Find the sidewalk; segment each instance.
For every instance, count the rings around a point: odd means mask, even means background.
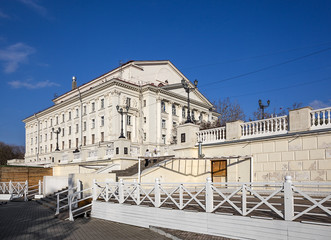
[[[43,239],[56,240],[69,239],[80,240],[91,239],[95,240],[102,239],[139,239],[143,240],[154,239],[169,239],[148,229],[98,219],[88,218],[90,219],[78,218],[73,222],[60,220],[54,217],[54,213],[33,201],[27,202],[10,202],[0,205],[0,239],[3,240],[11,239],[24,240],[32,240],[34,239],[39,240]]]

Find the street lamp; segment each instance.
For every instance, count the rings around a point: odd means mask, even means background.
[[[124,111],[123,108],[118,105],[117,104],[116,108],[118,112],[121,116],[121,136],[120,134],[119,138],[125,138],[123,131],[123,114],[127,114],[129,110],[129,106],[128,103],[125,107]]]
[[[56,138],[57,142],[56,143],[56,147],[55,151],[60,151],[58,143],[58,136],[61,131],[61,129],[59,126],[58,129],[55,131],[53,127],[52,130],[56,135]]]
[[[189,95],[190,91],[191,91],[197,88],[198,82],[198,80],[194,80],[194,87],[189,87],[189,85],[183,78],[181,81],[183,87],[187,93],[188,95],[188,104],[187,117],[187,121],[186,119],[185,123],[193,123],[192,118],[191,120],[190,107],[190,100]]]
[[[265,108],[269,107],[270,103],[270,100],[267,101],[267,105],[263,105],[262,102],[261,98],[258,102],[259,104],[259,106],[262,111],[262,115],[261,119],[264,119],[264,110]]]

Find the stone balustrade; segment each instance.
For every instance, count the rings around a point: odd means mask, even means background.
[[[216,128],[198,131],[196,132],[197,142],[206,143],[214,143],[228,141],[261,137],[277,135],[298,132],[310,131],[311,130],[327,128],[331,128],[331,107],[321,109],[313,110],[309,107],[302,108],[289,111],[289,116],[283,116],[248,122],[244,122],[240,120],[233,122],[227,123],[226,127]]]
[[[203,143],[212,142],[216,142],[225,141],[226,137],[226,128],[224,127],[218,127],[220,128],[216,128],[199,131],[197,134],[198,142],[205,142]]]
[[[319,129],[324,128],[331,127],[331,107],[327,108],[326,108],[314,110],[311,111],[311,128],[314,129]]]
[[[277,117],[266,119],[255,121],[242,123],[241,126],[241,131],[242,135],[241,138],[245,138],[259,136],[265,136],[277,134],[287,133],[288,127],[288,123],[287,116],[280,116],[282,117]]]

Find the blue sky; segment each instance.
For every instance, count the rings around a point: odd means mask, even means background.
[[[259,99],[272,101],[269,110],[287,107],[296,102],[302,102],[304,106],[310,105],[316,108],[331,106],[331,1],[220,1],[132,1],[43,0],[0,0],[0,103],[0,141],[12,144],[24,145],[24,126],[22,119],[50,106],[55,93],[61,94],[71,89],[71,77],[75,75],[80,85],[118,66],[120,61],[125,62],[129,60],[160,60],[169,59],[192,81],[198,78],[200,91],[212,101],[228,97],[240,104],[244,110],[247,118],[257,109]]]

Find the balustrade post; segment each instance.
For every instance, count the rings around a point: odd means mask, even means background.
[[[93,191],[93,201],[96,201],[98,197],[97,194],[97,188],[96,179],[93,179],[93,187],[92,185]]]
[[[247,212],[247,191],[246,186],[247,188],[246,184],[243,184],[242,187],[242,215],[245,216],[246,216]]]
[[[120,204],[124,202],[124,188],[123,179],[120,179],[119,182],[118,190],[119,194],[119,202]]]
[[[59,206],[60,208],[59,203],[60,202],[59,195],[61,194],[57,194],[57,204],[55,216],[56,215],[60,214],[59,213]]]
[[[82,189],[82,184],[80,180],[78,178],[76,182],[77,188],[77,193],[78,191],[77,199],[81,199],[82,197],[82,191],[81,193]]]
[[[160,186],[160,181],[157,177],[155,180],[154,195],[155,193],[155,202],[154,206],[158,208],[159,206],[160,208],[161,201]]]
[[[211,177],[208,177],[206,182],[205,201],[205,208],[206,212],[213,212],[213,196],[212,181]]]
[[[41,195],[41,180],[39,180],[38,183],[38,195]]]
[[[294,202],[292,186],[291,176],[286,176],[285,179],[284,186],[283,184],[284,192],[284,220],[291,221],[293,221],[292,220],[294,216]]]

